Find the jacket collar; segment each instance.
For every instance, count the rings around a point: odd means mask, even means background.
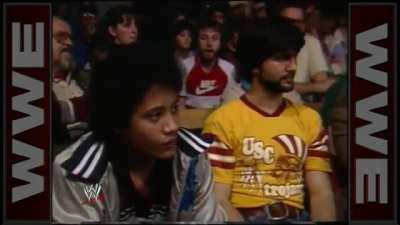
[[[180,128],[178,132],[178,149],[188,155],[192,157],[194,157],[200,154],[201,154],[207,150],[212,142],[212,139],[203,137],[199,134],[201,132],[197,132],[193,130],[191,131],[185,128]]]
[[[95,139],[94,135],[91,133],[81,137],[78,141],[79,143],[70,158],[60,165],[67,171],[67,175],[69,179],[77,180],[86,183],[94,184],[99,182],[106,171],[109,159],[107,156],[105,149],[105,144]],[[194,132],[184,128],[180,128],[178,131],[178,150],[183,152],[190,157],[195,157],[207,150],[213,140],[201,137],[200,132]]]
[[[80,140],[79,138],[80,143],[70,158],[64,162],[61,166],[66,169],[68,178],[80,181],[86,183],[98,183],[102,177],[107,167],[108,161],[104,147],[104,143],[100,142],[95,139],[94,135],[90,133],[89,135],[83,136]]]

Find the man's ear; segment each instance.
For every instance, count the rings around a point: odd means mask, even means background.
[[[261,73],[259,68],[257,67],[253,69],[252,69],[250,73],[251,79],[250,77],[250,81],[253,81],[254,78],[259,77],[257,76]]]
[[[260,74],[260,70],[257,66],[256,68],[254,68],[251,72],[252,77],[256,76]]]
[[[108,29],[109,34],[113,37],[117,36],[116,35],[116,32],[114,27],[110,25],[110,26],[107,27]]]

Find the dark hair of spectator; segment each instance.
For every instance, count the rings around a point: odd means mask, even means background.
[[[186,9],[178,7],[179,6],[175,6],[171,8],[168,8],[168,11],[166,12],[167,16],[167,21],[170,23],[175,23],[178,16],[184,16],[187,20],[188,14],[188,13]]]
[[[276,10],[273,10],[271,11],[272,17],[280,17],[280,14],[284,9],[293,7],[294,8],[299,8],[303,10],[305,10],[306,3],[305,1],[293,0],[281,0],[277,3],[276,4]]]
[[[128,127],[132,115],[148,91],[153,87],[157,85],[173,89],[178,93],[181,88],[181,80],[178,69],[173,61],[168,59],[167,56],[163,57],[162,53],[157,52],[157,57],[153,57],[155,51],[136,46],[136,47],[115,48],[110,52],[109,57],[95,65],[91,79],[88,96],[89,102],[89,128],[93,133],[97,139],[109,143],[118,140],[118,130]]]
[[[240,28],[238,23],[234,22],[229,22],[224,25],[224,33],[223,38],[226,42],[227,41],[231,40],[235,32],[236,33],[240,33]]]
[[[222,35],[223,35],[224,31],[222,25],[221,25],[217,22],[212,20],[206,19],[207,20],[202,20],[198,25],[198,31],[205,29],[212,29],[218,32]]]
[[[131,7],[124,5],[120,5],[116,6],[107,11],[107,12],[104,16],[104,22],[106,26],[115,26],[120,23],[123,23],[124,21],[123,15],[124,17],[124,15],[128,17],[129,18],[134,18],[133,14],[134,16],[133,10]]]
[[[173,42],[174,42],[177,35],[181,32],[185,30],[188,30],[192,35],[193,38],[195,35],[195,28],[193,24],[190,21],[186,20],[180,20],[182,21],[178,21],[172,25],[171,32],[171,38]]]
[[[283,20],[277,19],[269,21],[258,21],[259,23],[254,27],[254,31],[241,35],[239,39],[238,48],[238,59],[241,66],[241,76],[251,82],[251,71],[261,65],[264,60],[278,53],[284,53],[290,51],[298,52],[304,44],[304,37],[297,27]]]
[[[114,42],[114,38],[109,34],[108,29],[109,26],[116,26],[120,23],[123,23],[125,19],[135,19],[133,10],[131,7],[124,5],[117,5],[117,6],[110,8],[102,18],[99,23],[98,27],[96,30],[95,40],[97,44],[95,45],[100,46],[105,46],[110,45]]]
[[[342,0],[336,0],[338,1],[330,2],[322,2],[324,3],[318,2],[316,3],[318,10],[319,8],[320,15],[321,17],[328,18],[333,18],[335,19],[344,18],[342,17],[347,18],[347,9],[346,4],[348,4],[346,1]]]
[[[78,15],[82,15],[86,13],[90,13],[97,16],[98,15],[98,11],[96,5],[92,2],[85,2],[79,7],[78,14]]]
[[[220,12],[224,14],[225,16],[227,13],[229,8],[229,4],[226,2],[224,2],[220,1],[222,2],[217,2],[212,4],[212,5],[209,6],[208,11],[208,16],[210,16],[215,12]]]

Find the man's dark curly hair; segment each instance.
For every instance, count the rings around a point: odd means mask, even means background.
[[[304,39],[303,35],[298,28],[286,21],[279,19],[274,19],[269,21],[261,21],[255,26],[253,31],[247,33],[240,36],[239,40],[237,54],[238,52],[238,57],[241,67],[240,75],[246,79],[250,82],[252,78],[251,74],[252,70],[260,66],[263,61],[272,56],[278,53],[284,53],[292,50],[297,54],[304,44]]]

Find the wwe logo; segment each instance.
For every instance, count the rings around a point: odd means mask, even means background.
[[[98,197],[101,190],[101,186],[102,185],[99,184],[89,185],[84,186],[84,191],[87,198],[89,202],[92,200],[96,200]]]

